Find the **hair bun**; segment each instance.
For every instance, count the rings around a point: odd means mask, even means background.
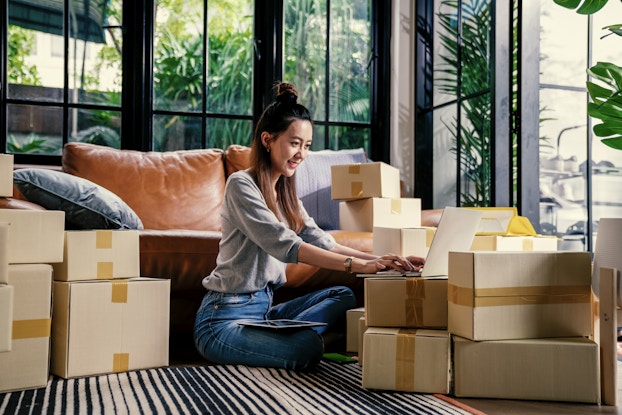
[[[277,101],[281,103],[288,103],[293,104],[297,102],[298,94],[294,85],[290,83],[282,82],[277,85]]]

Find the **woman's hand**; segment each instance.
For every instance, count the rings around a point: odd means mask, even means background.
[[[424,259],[417,257],[409,257],[407,258],[393,254],[387,254],[371,260],[358,260],[355,262],[361,262],[362,268],[361,272],[357,268],[358,264],[354,264],[353,271],[365,274],[373,274],[381,271],[394,270],[400,273],[419,270]],[[415,263],[411,262],[410,258],[414,259]]]
[[[420,257],[416,256],[407,256],[406,259],[412,263],[415,267],[415,271],[421,271],[425,262],[425,258]]]

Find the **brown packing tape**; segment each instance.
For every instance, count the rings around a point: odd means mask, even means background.
[[[127,353],[117,353],[113,355],[113,372],[125,372],[129,370],[129,354]]]
[[[360,174],[361,165],[359,164],[350,164],[348,168],[348,173],[351,174],[356,174],[356,175]]]
[[[51,329],[51,321],[50,317],[45,319],[19,320],[13,320],[12,333],[12,339],[15,340],[20,339],[39,338],[50,337]]]
[[[452,284],[448,284],[448,301],[449,303],[467,307],[474,307],[474,301],[473,290],[470,288],[456,286]]]
[[[409,391],[414,390],[415,368],[415,352],[416,330],[400,329],[397,334],[396,351],[396,377],[395,382],[396,386],[396,390]]]
[[[578,285],[574,286],[570,285],[564,286],[556,286],[551,285],[547,286],[535,286],[513,287],[483,288],[474,289],[474,297],[495,297],[518,296],[551,296],[555,295],[559,296],[572,295],[589,295],[591,291],[591,287],[588,285]]]
[[[402,204],[401,199],[391,199],[391,214],[396,215],[401,215],[402,211]]]
[[[97,230],[96,233],[96,249],[112,249],[112,231],[110,230]]]
[[[448,287],[448,302],[454,304],[469,307],[503,306],[514,305],[564,304],[586,303],[590,303],[591,291],[589,286],[568,286],[518,287],[496,288],[474,290],[470,288],[460,287],[450,284]]]
[[[524,305],[564,304],[579,304],[584,303],[589,304],[590,300],[589,295],[562,295],[540,296],[523,296],[501,297],[479,297],[475,298],[475,307],[488,307],[501,306]]]
[[[416,278],[410,277],[405,279],[406,288],[405,309],[405,319],[408,326],[422,326],[424,321],[423,314],[423,302],[425,298],[425,280],[421,278]]]
[[[113,277],[113,262],[97,262],[97,279],[102,279],[106,280],[114,278]]]
[[[351,197],[354,198],[359,198],[363,193],[363,183],[361,182],[355,181],[351,183]]]
[[[127,303],[128,291],[128,285],[127,281],[113,281],[112,284],[111,303]]]
[[[533,239],[529,238],[524,238],[522,241],[522,247],[523,251],[533,251]]]

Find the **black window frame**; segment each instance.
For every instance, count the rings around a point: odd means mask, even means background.
[[[123,4],[123,55],[122,59],[123,83],[121,113],[121,149],[153,151],[153,115],[160,112],[152,110],[153,52],[153,36],[155,21],[155,0],[125,0]],[[390,142],[384,138],[389,136],[390,130],[389,115],[390,91],[388,87],[390,78],[391,1],[372,0],[372,43],[373,57],[370,63],[372,85],[371,90],[370,122],[371,130],[370,158],[379,161],[389,162]],[[272,85],[282,77],[282,67],[283,21],[283,0],[255,0],[255,41],[262,58],[255,52],[253,91],[253,115],[248,117],[234,116],[251,120],[254,126],[265,105],[272,99]],[[0,148],[6,149],[7,139],[7,106],[13,104],[19,104],[63,107],[63,144],[68,140],[68,114],[70,109],[111,109],[106,106],[72,103],[67,98],[67,87],[65,87],[65,100],[61,103],[53,103],[7,98],[7,76],[8,6],[9,0],[0,0],[0,8],[5,16],[0,28]],[[50,165],[60,165],[62,156],[15,154],[15,164]],[[210,117],[222,117],[227,115],[209,114],[203,110],[201,116],[203,123],[202,143],[205,147],[205,118]],[[325,122],[326,126],[341,125],[350,125],[350,123]],[[68,43],[68,33],[66,28],[64,41]]]

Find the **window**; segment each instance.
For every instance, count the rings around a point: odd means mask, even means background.
[[[600,124],[599,120],[592,121],[587,115],[588,97],[586,85],[588,78],[586,69],[600,62],[611,62],[622,66],[621,37],[614,35],[603,37],[608,33],[602,28],[622,22],[622,8],[618,2],[609,2],[602,10],[592,16],[579,15],[574,11],[549,3],[541,5],[541,50],[542,54],[540,82],[540,94],[541,106],[546,109],[543,116],[548,120],[541,125],[541,135],[548,141],[540,149],[540,161],[541,221],[545,229],[561,238],[560,248],[570,250],[593,250],[600,217],[622,217],[622,151],[613,149],[603,144],[592,132],[592,124]]]
[[[16,0],[8,1],[8,26],[6,36],[8,46],[6,79],[2,80],[6,85],[2,109],[3,131],[7,131],[5,147],[8,152],[52,156],[60,155],[63,143],[69,141],[83,141],[120,147],[121,91],[121,59],[119,51],[122,47],[120,1],[90,0],[68,2],[68,10],[64,9],[63,2],[43,2],[39,5]]]
[[[22,0],[4,0],[8,2],[7,30],[1,37],[10,46],[3,62],[11,70],[3,81],[0,129],[7,132],[0,142],[7,152],[15,153],[17,163],[58,164],[63,144],[69,141],[83,141],[123,148],[160,151],[217,147],[224,148],[231,144],[250,145],[254,124],[271,96],[274,81],[283,80],[295,83],[299,90],[301,102],[310,108],[316,122],[314,149],[363,147],[378,160],[386,159],[378,149],[388,148],[388,139],[372,146],[372,136],[386,133],[389,109],[377,103],[386,102],[388,91],[376,87],[385,81],[388,73],[381,63],[389,58],[388,40],[384,40],[390,29],[389,5],[378,0],[183,0],[157,0],[153,2],[154,10],[146,10],[144,3],[119,0],[70,0],[66,2],[46,2],[40,8]],[[42,50],[51,52],[51,56],[36,54]]]

